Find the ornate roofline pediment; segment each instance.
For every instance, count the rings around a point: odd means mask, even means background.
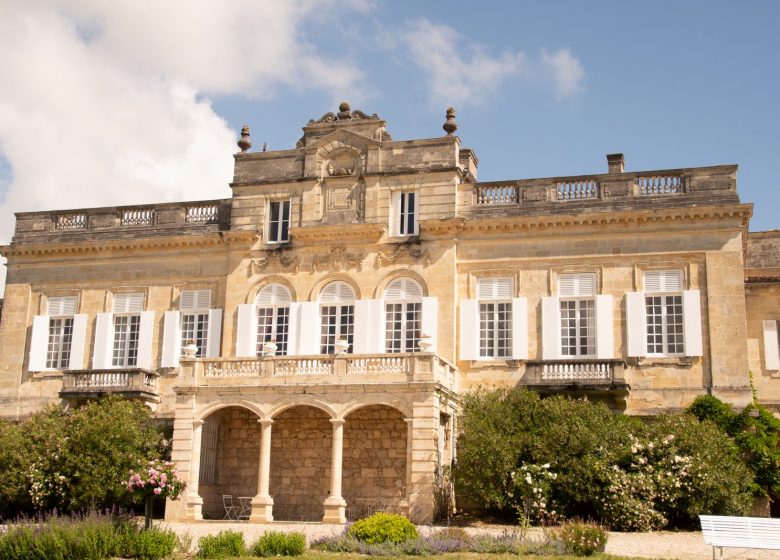
[[[348,129],[339,129],[313,141],[305,147],[305,151],[315,151],[330,144],[340,141],[356,148],[368,146],[381,146],[381,141]]]

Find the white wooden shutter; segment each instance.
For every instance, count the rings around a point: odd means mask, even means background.
[[[626,303],[627,355],[633,357],[642,357],[647,355],[646,320],[646,315],[645,296],[644,292],[628,292],[626,295]]]
[[[259,307],[265,307],[275,305],[291,304],[291,295],[288,289],[284,286],[280,284],[271,284],[266,286],[259,292],[255,298],[255,304]]]
[[[287,344],[286,356],[293,356],[298,354],[298,332],[300,328],[301,302],[291,302],[289,306]]]
[[[207,347],[205,355],[207,357],[220,357],[221,353],[221,343],[222,321],[223,312],[222,309],[209,309],[208,328]]]
[[[389,236],[400,236],[400,215],[401,197],[402,193],[400,191],[390,192],[389,221]]]
[[[574,274],[560,274],[558,277],[558,297],[588,297],[596,295],[596,273],[576,273]]]
[[[337,303],[348,305],[352,303],[355,299],[355,293],[351,286],[345,282],[336,281],[328,284],[320,293],[319,302],[328,304]]]
[[[413,235],[419,235],[420,208],[420,191],[413,192],[414,206]]]
[[[153,361],[152,347],[153,345],[153,336],[155,315],[155,311],[145,311],[140,313],[139,335],[137,359],[136,363],[137,367],[147,369],[155,369]]]
[[[92,366],[93,369],[103,369],[110,368],[112,363],[112,353],[114,329],[113,324],[113,313],[99,313],[96,315],[95,334],[95,339],[93,351]]]
[[[422,315],[421,320],[421,334],[425,334],[431,337],[433,344],[428,352],[437,352],[438,328],[438,297],[422,297],[421,311]]]
[[[86,340],[87,314],[75,314],[73,317],[73,326],[68,369],[82,369],[84,366],[84,353]]]
[[[513,292],[512,287],[513,285],[511,276],[501,278],[479,278],[477,288],[477,296],[479,300],[484,300],[489,299],[493,300],[497,299],[504,300],[512,299]]]
[[[77,296],[53,296],[48,298],[48,316],[67,316],[74,315],[77,310],[77,304],[78,300]]]
[[[778,322],[773,320],[763,320],[763,327],[765,369],[768,371],[780,370],[780,350],[778,338]]]
[[[202,310],[209,309],[211,305],[211,290],[207,289],[203,290],[186,290],[181,292],[180,297],[180,310],[185,311]]]
[[[528,359],[528,329],[527,298],[522,297],[518,298],[512,298],[512,359],[519,360],[523,360]],[[480,328],[478,319],[476,322],[476,329]]]
[[[384,301],[380,299],[373,299],[371,300],[359,300],[355,302],[354,350],[354,354],[377,353],[383,353],[385,350],[384,330],[385,325],[384,308]]]
[[[163,342],[161,356],[161,367],[167,368],[178,367],[181,354],[181,335],[180,312],[174,310],[164,312],[163,337]]]
[[[560,349],[560,316],[559,299],[556,297],[543,297],[541,302],[542,320],[542,359],[547,360],[559,359]]]
[[[238,306],[237,320],[236,347],[236,357],[257,357],[257,317],[256,306],[253,304],[242,304]]]
[[[650,270],[643,273],[643,287],[645,292],[679,292],[683,290],[683,277],[682,270]]]
[[[141,313],[144,309],[144,293],[124,293],[114,295],[114,304],[113,311],[116,313]]]
[[[461,360],[477,360],[479,357],[479,302],[475,299],[466,299],[460,301],[460,341],[459,356]]]
[[[385,291],[385,300],[413,300],[422,298],[423,292],[421,287],[418,282],[410,278],[404,277],[395,280],[389,284]]]
[[[700,302],[700,294],[699,290],[687,290],[683,292],[683,320],[684,334],[685,356],[703,356],[701,315]]]
[[[297,353],[300,355],[313,355],[320,354],[320,331],[321,327],[320,312],[320,307],[318,302],[304,302],[300,304],[299,314],[300,318],[297,333]]]
[[[43,371],[46,367],[46,361],[48,346],[49,329],[50,319],[49,315],[39,315],[33,317],[30,350],[28,362],[28,367],[29,371]]]
[[[596,325],[596,353],[598,359],[610,359],[614,358],[614,340],[613,317],[613,300],[611,295],[595,295]]]

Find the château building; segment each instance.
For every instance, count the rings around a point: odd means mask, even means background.
[[[437,494],[456,453],[459,396],[478,387],[525,387],[544,394],[561,393],[603,401],[616,411],[644,417],[685,408],[697,395],[712,394],[739,407],[751,400],[751,376],[759,400],[776,411],[780,405],[780,370],[777,333],[780,316],[780,231],[747,233],[752,207],[738,198],[736,165],[626,172],[622,154],[608,155],[606,174],[479,182],[476,152],[461,145],[453,110],[448,110],[444,137],[394,141],[384,120],[341,104],[339,111],[308,122],[294,149],[252,152],[248,127],[241,132],[230,199],[117,207],[18,213],[12,243],[1,248],[8,270],[0,335],[0,417],[19,420],[50,403],[70,405],[111,393],[143,401],[173,427],[173,457],[188,485],[187,496],[167,505],[168,520],[223,517],[222,496],[251,497],[251,521],[318,520],[335,523],[378,507],[403,512],[419,523],[433,519]]]

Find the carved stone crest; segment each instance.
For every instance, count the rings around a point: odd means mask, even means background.
[[[249,271],[250,275],[262,274],[268,268],[279,270],[285,270],[295,272],[299,272],[299,257],[291,254],[287,251],[279,250],[267,251],[264,256],[253,259],[250,264]]]
[[[375,259],[375,268],[379,268],[393,264],[421,264],[424,266],[429,266],[431,262],[430,252],[424,249],[418,244],[412,244],[404,243],[396,245],[391,251],[379,251]]]
[[[349,253],[344,246],[339,245],[331,248],[330,253],[323,255],[314,255],[312,263],[312,270],[315,272],[326,270],[332,272],[342,271],[355,268],[358,271],[362,270],[362,266],[365,255],[364,253]]]

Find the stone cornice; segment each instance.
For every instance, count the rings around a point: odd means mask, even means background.
[[[164,236],[145,238],[93,240],[87,240],[75,242],[39,243],[14,243],[10,245],[0,246],[0,254],[8,258],[23,256],[83,255],[101,253],[111,251],[128,251],[140,249],[168,249],[244,245],[248,247],[255,243],[257,239],[256,231],[226,231],[199,235],[177,236]]]

